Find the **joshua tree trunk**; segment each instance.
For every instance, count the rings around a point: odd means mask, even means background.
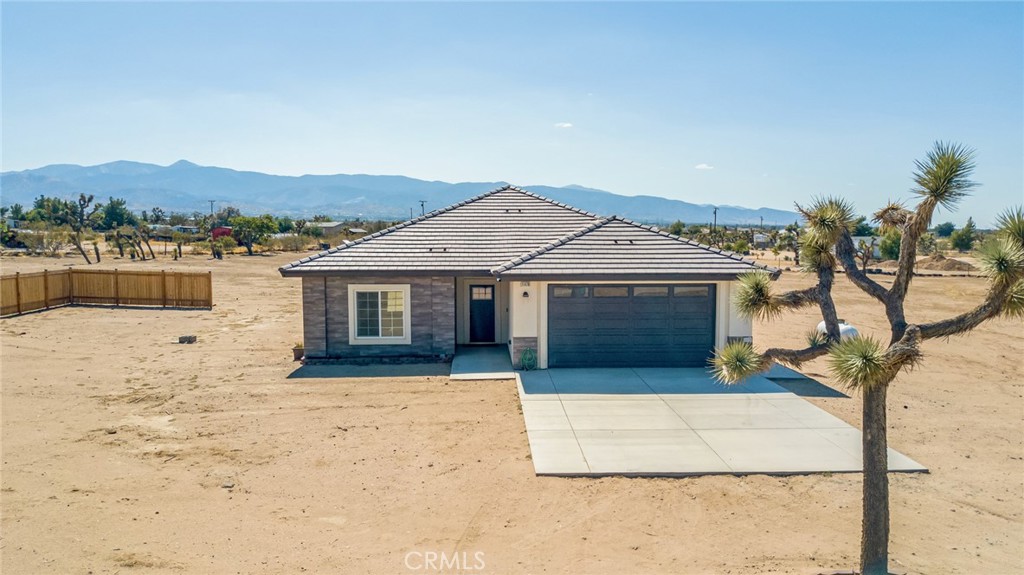
[[[92,264],[90,259],[82,244],[81,237],[80,233],[76,233],[71,235],[75,246],[85,260],[87,264]]]
[[[886,575],[888,571],[889,511],[886,421],[886,401],[888,382],[882,382],[864,389],[862,415],[863,421],[862,445],[863,453],[863,494],[861,562],[863,575]]]

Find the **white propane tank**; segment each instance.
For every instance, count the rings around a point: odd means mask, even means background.
[[[840,339],[846,339],[855,337],[860,334],[853,325],[846,323],[844,319],[839,319]],[[821,321],[817,326],[817,331],[822,334],[827,333],[826,325],[824,321]]]

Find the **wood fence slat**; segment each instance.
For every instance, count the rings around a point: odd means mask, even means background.
[[[23,313],[22,307],[21,284],[20,272],[16,272],[15,277],[15,281],[17,309],[17,313],[19,314]]]
[[[3,295],[0,316],[21,314],[40,309],[50,309],[59,305],[96,305],[212,308],[212,272],[123,271],[119,270],[81,270],[70,269],[51,272],[45,270],[41,272],[19,273],[0,277]]]

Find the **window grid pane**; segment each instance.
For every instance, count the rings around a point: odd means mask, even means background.
[[[673,291],[675,297],[706,297],[709,295],[708,286],[704,285],[705,286],[674,286]]]
[[[404,337],[404,293],[400,291],[358,291],[356,295],[356,337]]]
[[[637,286],[633,288],[633,293],[634,297],[668,297],[668,286]]]

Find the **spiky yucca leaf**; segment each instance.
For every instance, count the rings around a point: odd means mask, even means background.
[[[858,336],[844,339],[832,346],[829,351],[829,364],[832,373],[839,382],[852,389],[858,389],[871,386],[884,380],[889,374],[890,369],[884,355],[884,350],[879,342],[869,337],[863,336]]]
[[[800,240],[801,260],[801,266],[806,272],[814,273],[824,269],[836,269],[836,259],[832,250],[836,240],[827,237],[812,226],[804,235]]]
[[[974,169],[974,151],[964,145],[937,141],[924,161],[915,161],[916,170],[913,177],[916,185],[911,191],[922,198],[922,204],[928,205],[927,215],[930,220],[931,210],[937,205],[952,211],[961,200],[968,195],[969,191],[979,185],[969,179]]]
[[[743,341],[735,341],[716,351],[711,361],[711,370],[717,381],[726,384],[734,384],[750,376],[764,371],[764,358],[756,352],[751,344]]]
[[[873,214],[872,219],[879,224],[880,230],[883,234],[890,230],[901,230],[903,226],[907,221],[911,214],[901,203],[890,201],[887,205]]]
[[[782,306],[773,299],[772,280],[768,273],[761,271],[744,273],[738,277],[738,285],[734,300],[737,311],[742,317],[770,320],[779,316],[782,312]]]
[[[1024,276],[1024,249],[1011,238],[1001,237],[981,252],[980,257],[980,262],[983,272],[998,286],[1014,284]]]
[[[1006,300],[1001,310],[1003,316],[1015,319],[1024,320],[1024,278],[1015,283],[1010,289]]]
[[[1017,207],[1008,209],[997,217],[997,228],[1001,236],[1010,240],[1023,249],[1024,249],[1024,207],[1018,205]]]
[[[821,332],[816,329],[813,329],[806,332],[805,336],[808,347],[815,347],[826,344],[828,340],[827,334]]]
[[[826,243],[833,244],[842,232],[849,229],[854,219],[855,211],[852,204],[848,201],[842,198],[827,197],[814,199],[810,205],[805,208],[797,204],[797,208],[807,221],[809,229],[817,234],[820,239]]]

